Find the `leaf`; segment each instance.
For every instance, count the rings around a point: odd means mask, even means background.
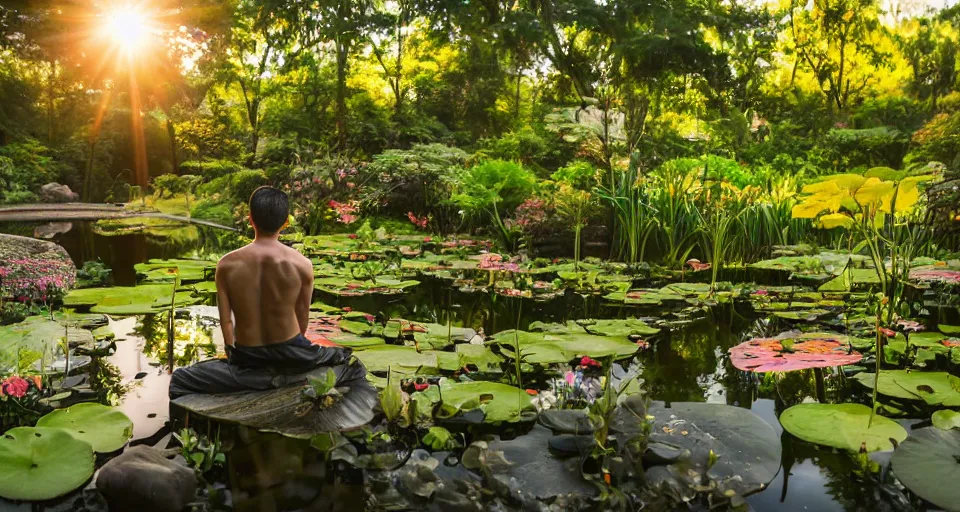
[[[833,213],[819,217],[818,222],[820,228],[827,229],[833,229],[838,227],[849,228],[854,225],[854,220],[849,215],[842,213]]]
[[[896,187],[894,182],[885,181],[875,178],[869,178],[855,192],[854,197],[859,204],[864,205],[869,205],[880,208],[883,211],[889,211],[889,207]]]
[[[892,468],[898,479],[909,489],[924,499],[941,508],[952,511],[960,510],[960,488],[957,484],[960,479],[960,464],[957,459],[960,455],[960,430],[943,430],[933,427],[928,427],[913,431],[909,437],[901,443],[893,454],[891,461]]]
[[[790,407],[781,414],[780,421],[785,430],[791,434],[807,442],[857,452],[865,444],[867,451],[889,450],[893,448],[890,438],[899,442],[907,437],[907,432],[899,423],[878,415],[874,416],[872,425],[868,427],[872,409],[864,405],[850,403],[838,404],[806,403]]]
[[[775,338],[755,338],[729,349],[731,361],[739,370],[758,372],[789,371],[812,368],[830,367],[854,364],[862,359],[861,354],[849,348],[846,338],[840,335],[808,333],[794,339],[790,332]]]
[[[96,403],[80,403],[64,409],[58,409],[40,418],[37,423],[37,427],[62,428],[68,431],[75,437],[91,445],[94,451],[101,453],[109,453],[121,449],[132,436],[133,428],[133,423],[122,411]]]
[[[443,451],[457,449],[460,445],[459,441],[445,428],[440,426],[432,426],[422,439],[423,443],[435,451]]]
[[[934,426],[940,429],[947,430],[960,428],[960,412],[949,410],[941,410],[933,413],[932,418],[932,422]]]
[[[399,378],[391,370],[388,375],[387,386],[380,395],[380,401],[382,409],[388,422],[393,423],[397,422],[401,417],[404,405],[403,396],[400,386]]]
[[[42,501],[52,499],[68,493],[84,484],[94,472],[94,453],[89,443],[79,440],[62,428],[20,427],[9,430],[0,439],[0,497],[12,500]]]

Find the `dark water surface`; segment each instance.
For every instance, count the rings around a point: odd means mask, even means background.
[[[723,403],[751,409],[781,434],[784,457],[780,472],[766,490],[747,498],[754,510],[824,511],[918,510],[901,501],[898,494],[877,483],[877,476],[862,470],[856,456],[805,443],[783,432],[777,418],[784,409],[816,394],[813,372],[792,372],[781,376],[748,374],[735,369],[726,355],[726,349],[751,337],[778,334],[785,326],[738,311],[730,306],[716,306],[682,328],[651,338],[651,348],[638,356],[644,367],[645,388],[653,400]],[[464,294],[444,286],[440,281],[427,279],[409,295],[385,298],[367,296],[347,300],[322,295],[315,298],[337,306],[351,306],[356,310],[421,321],[452,322],[484,330],[486,334],[517,327],[523,329],[534,321],[561,321],[580,318],[616,318],[654,316],[659,312],[605,304],[595,299],[586,300],[571,293],[549,303],[479,294]],[[138,380],[124,398],[121,407],[135,422],[138,435],[147,435],[166,419],[167,369],[157,362],[164,359],[157,340],[167,337],[157,331],[163,323],[152,317],[113,320],[119,349],[111,358],[126,381]],[[233,247],[209,233],[191,243],[172,243],[142,234],[100,236],[84,223],[78,223],[73,230],[54,239],[68,250],[77,264],[98,258],[113,269],[116,285],[133,285],[136,280],[133,265],[154,258],[197,257],[220,253]],[[177,324],[177,362],[183,365],[215,353],[222,344],[218,330],[194,318]],[[825,393],[828,401],[869,402],[866,392],[839,374],[826,371]],[[905,420],[904,425],[909,431],[915,422]]]

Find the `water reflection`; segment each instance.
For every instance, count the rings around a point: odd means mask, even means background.
[[[200,361],[218,357],[223,351],[223,343],[217,344],[214,335],[216,323],[210,319],[187,310],[185,318],[178,314],[174,319],[174,331],[172,351],[173,368],[188,366]],[[169,363],[171,359],[168,319],[166,314],[153,314],[140,317],[133,332],[144,340],[143,351],[151,360],[159,363],[162,368],[170,370]]]

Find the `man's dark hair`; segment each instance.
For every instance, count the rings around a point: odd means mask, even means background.
[[[287,194],[275,188],[267,186],[261,186],[252,193],[249,202],[250,215],[255,226],[261,233],[271,234],[277,233],[287,220],[289,213],[289,203]]]

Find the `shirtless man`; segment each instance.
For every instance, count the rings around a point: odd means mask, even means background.
[[[313,290],[313,270],[311,261],[295,250],[279,242],[279,233],[287,224],[289,208],[286,194],[274,188],[262,187],[255,191],[250,200],[250,220],[256,234],[253,243],[226,255],[219,261],[216,271],[217,298],[223,336],[226,344],[251,347],[286,342],[306,333]]]
[[[271,187],[260,187],[250,197],[250,220],[255,232],[255,240],[247,246],[225,255],[217,265],[216,280],[221,329],[226,343],[227,360],[214,360],[179,369],[172,376],[169,395],[173,398],[192,393],[214,394],[277,388],[302,379],[302,374],[317,367],[344,364],[350,357],[349,349],[314,346],[305,336],[313,290],[313,264],[297,251],[278,242],[279,233],[286,226],[289,213],[288,197],[284,192]]]

